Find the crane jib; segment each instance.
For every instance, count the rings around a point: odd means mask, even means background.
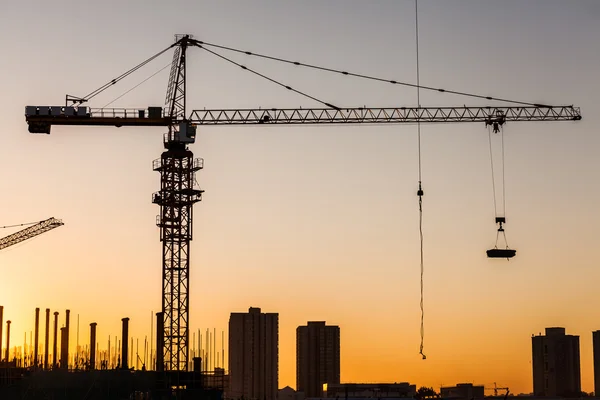
[[[361,124],[397,123],[474,122],[501,125],[508,121],[574,121],[581,120],[581,114],[578,108],[571,106],[530,106],[526,107],[444,107],[430,108],[391,107],[379,108],[345,108],[339,109],[321,108],[273,109],[213,109],[192,111],[187,122],[199,125],[281,124]],[[50,133],[51,125],[128,126],[170,126],[182,122],[173,119],[160,107],[136,108],[102,108],[50,106],[27,106],[25,114],[30,133]]]

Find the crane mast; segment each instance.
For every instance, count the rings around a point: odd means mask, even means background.
[[[169,130],[164,139],[165,149],[160,158],[153,162],[153,169],[160,173],[160,191],[153,194],[153,203],[159,205],[161,211],[157,217],[157,225],[160,229],[160,239],[162,243],[162,310],[164,331],[162,340],[163,352],[157,359],[157,370],[184,371],[188,369],[189,315],[189,296],[190,242],[192,238],[192,221],[193,205],[202,199],[202,190],[195,188],[195,173],[203,167],[203,160],[194,157],[193,152],[187,147],[191,141],[185,136],[195,129],[185,120],[186,108],[186,60],[187,40],[189,36],[185,35],[177,39],[181,44],[174,53],[166,99],[166,104],[170,121]]]
[[[576,121],[582,119],[579,108],[571,106],[554,106],[523,103],[525,105],[498,107],[493,106],[473,107],[384,107],[374,108],[360,107],[338,108],[325,103],[330,108],[264,109],[235,109],[193,110],[188,115],[186,108],[186,54],[190,45],[206,49],[205,43],[192,39],[190,35],[177,35],[175,43],[140,65],[145,64],[171,48],[175,48],[167,89],[165,107],[150,107],[141,109],[91,108],[81,105],[138,68],[136,67],[83,98],[66,95],[66,106],[26,106],[25,114],[29,132],[50,134],[52,125],[83,126],[116,126],[165,127],[169,129],[164,138],[164,150],[159,159],[153,161],[153,170],[160,173],[160,190],[152,194],[152,202],[161,207],[156,222],[159,228],[162,245],[162,312],[164,324],[163,336],[157,338],[157,370],[182,371],[188,370],[190,242],[193,238],[192,231],[193,205],[202,200],[203,191],[195,186],[195,173],[203,168],[203,160],[194,156],[188,145],[195,142],[196,128],[201,125],[244,125],[339,124],[429,123],[472,122],[483,123],[496,131],[508,121]]]
[[[37,236],[48,231],[64,225],[63,221],[51,217],[51,218],[41,221],[19,231],[7,236],[0,239],[0,250],[1,250]]]

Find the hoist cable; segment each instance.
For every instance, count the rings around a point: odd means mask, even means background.
[[[502,216],[506,218],[506,194],[505,187],[506,189],[505,180],[505,154],[504,137],[504,133],[502,125],[500,128],[501,145],[502,179],[502,204],[503,212]],[[509,248],[508,242],[507,240],[505,230],[502,231],[506,248]]]
[[[159,70],[128,90],[105,105],[101,108],[105,108],[107,107],[111,104],[118,100],[146,82],[164,70],[172,64],[171,62]]]
[[[420,121],[417,121],[418,151],[418,192],[417,192],[419,199],[419,224],[420,246],[420,309],[421,313],[420,328],[420,348],[419,353],[423,359],[427,359],[424,353],[424,296],[424,263],[423,216],[422,199],[423,195],[422,184],[422,171],[421,148],[421,125]],[[421,107],[420,99],[419,42],[418,11],[418,0],[415,0],[415,8],[416,52],[416,75],[417,83],[416,87],[417,91],[417,108]]]
[[[552,106],[535,103],[499,98],[471,93],[419,85],[420,83],[415,84],[388,79],[356,73],[310,64],[285,59],[252,52],[202,41],[193,40],[192,44],[205,49],[207,48],[203,46],[208,46],[234,52],[241,53],[247,55],[295,65],[313,69],[345,75],[364,79],[389,83],[398,85],[451,94],[494,101],[498,101],[516,104],[539,107],[550,107]]]
[[[499,213],[499,209],[497,203],[497,198],[493,158],[492,135],[492,129],[488,125],[488,132],[490,160],[492,180],[492,184],[494,201],[494,210],[496,218],[500,216],[505,218],[506,213],[505,168],[505,158],[504,135],[503,128],[500,126],[501,156],[501,182],[502,186],[501,190],[502,204],[501,203],[502,214]],[[496,248],[498,247],[498,243],[500,232],[502,232],[506,248],[509,248],[505,232],[501,224],[498,230],[496,240]]]
[[[415,18],[416,40],[416,77],[417,83],[416,87],[417,99],[417,107],[420,108],[421,107],[420,98],[420,79],[419,56],[419,46],[418,23],[418,9],[417,0],[415,0]],[[420,118],[417,122],[418,142],[418,175],[419,187],[421,184],[422,177],[421,156],[421,125]]]
[[[494,167],[493,158],[492,139],[491,134],[492,136],[491,127],[488,126],[488,137],[489,145],[490,163],[491,167],[492,185],[493,192],[494,206],[494,213],[496,218],[498,215],[497,208],[496,191],[495,180]]]
[[[503,214],[502,216],[506,217],[506,195],[505,186],[506,188],[505,181],[505,156],[504,135],[503,128],[501,125],[500,129],[501,141],[501,146],[502,168],[502,198]]]
[[[421,312],[420,333],[420,347],[419,354],[425,359],[427,358],[423,352],[424,348],[424,333],[425,335],[424,326],[424,262],[423,229],[422,194],[419,197],[419,223],[420,245],[420,308]]]
[[[303,96],[318,102],[328,107],[333,109],[340,110],[340,108],[319,99],[297,90],[276,80],[271,78],[256,71],[234,61],[222,55],[204,47],[199,45],[197,46],[214,55],[245,70],[250,72],[267,80],[278,85]]]

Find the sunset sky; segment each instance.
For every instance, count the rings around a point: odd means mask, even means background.
[[[343,126],[200,127],[192,151],[206,162],[197,178],[206,195],[195,207],[190,286],[191,328],[226,329],[230,312],[244,312],[251,306],[280,314],[280,387],[295,386],[295,328],[309,320],[323,320],[341,327],[342,382],[404,381],[435,387],[463,382],[510,387],[512,393],[532,391],[531,336],[557,325],[581,337],[582,390],[593,391],[591,331],[600,329],[600,297],[597,253],[600,221],[600,140],[597,117],[600,106],[600,3],[596,0],[418,0],[421,84],[523,101],[581,106],[582,122],[513,122],[505,125],[507,238],[518,254],[512,261],[487,259],[484,251],[494,245],[496,235],[487,130],[483,124],[443,124],[422,126],[425,276],[425,362],[419,355],[419,250],[417,180],[417,129],[415,125]],[[51,136],[29,134],[24,116],[25,105],[62,105],[66,94],[83,96],[171,44],[176,33],[190,33],[200,40],[314,64],[408,82],[416,82],[414,0],[242,1],[157,1],[47,2],[37,1],[0,3],[1,226],[60,217],[66,225],[0,253],[0,305],[4,306],[4,320],[13,320],[11,343],[18,346],[33,327],[35,306],[81,317],[81,342],[87,341],[90,322],[97,322],[99,342],[105,347],[108,335],[120,335],[120,318],[128,316],[133,337],[150,336],[150,312],[159,310],[161,302],[161,247],[151,194],[159,189],[159,174],[152,171],[152,161],[161,156],[163,128],[53,127]],[[188,58],[188,109],[321,106],[194,48]],[[415,106],[416,90],[330,74],[219,51],[237,61],[311,95],[340,106]],[[161,106],[164,101],[169,68],[114,103],[114,107]],[[101,107],[171,62],[171,51],[94,100],[90,106]],[[447,94],[421,91],[422,106],[501,105]],[[2,237],[15,231],[3,228]]]

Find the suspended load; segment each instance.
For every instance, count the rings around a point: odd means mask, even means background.
[[[496,243],[495,247],[486,251],[488,258],[503,258],[510,259],[516,255],[516,250],[509,248],[506,239],[505,231],[504,230],[503,225],[506,221],[505,217],[496,217],[496,223],[500,225],[497,232]],[[503,235],[506,248],[498,248],[498,240],[501,233]]]
[[[505,162],[504,157],[504,138],[502,124],[493,123],[493,133],[500,133],[501,143],[501,170],[502,174],[501,179],[501,195],[502,201],[501,205],[502,209],[502,213],[499,213],[499,208],[496,199],[496,185],[494,173],[494,164],[492,144],[492,131],[490,126],[488,126],[489,147],[492,178],[492,183],[494,199],[494,205],[496,216],[495,221],[498,226],[496,241],[494,248],[487,250],[486,253],[488,258],[505,258],[508,260],[516,255],[516,250],[508,248],[508,245],[503,225],[507,222],[505,216],[506,212],[505,201],[506,203],[505,193],[505,170],[504,166]],[[498,241],[501,234],[503,235],[505,248],[498,248]]]

